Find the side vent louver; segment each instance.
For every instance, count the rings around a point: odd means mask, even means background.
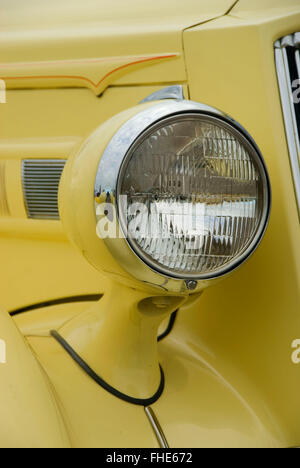
[[[66,161],[61,159],[29,159],[22,162],[22,178],[25,204],[28,217],[32,219],[50,219],[55,220],[59,219],[58,202],[58,190],[61,177]]]

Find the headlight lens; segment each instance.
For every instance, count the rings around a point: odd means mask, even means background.
[[[118,178],[117,193],[119,217],[122,228],[132,249],[151,268],[168,276],[179,278],[207,278],[219,276],[237,265],[251,253],[264,231],[268,216],[269,204],[269,186],[265,168],[258,151],[238,128],[221,118],[203,114],[191,113],[169,117],[148,128],[131,147],[124,158]]]

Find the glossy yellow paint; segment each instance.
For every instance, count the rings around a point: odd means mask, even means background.
[[[89,263],[113,280],[100,301],[77,318],[69,322],[59,331],[66,340],[105,381],[121,392],[136,398],[149,398],[154,395],[160,384],[160,374],[156,340],[159,326],[166,316],[186,302],[188,293],[173,292],[174,296],[164,298],[166,289],[154,284],[153,273],[147,270],[142,282],[126,272],[126,264],[136,262],[136,257],[132,258],[129,253],[124,261],[124,239],[114,239],[113,242],[118,244],[116,251],[119,255],[112,253],[96,231],[95,207],[93,203],[95,179],[101,156],[106,146],[115,133],[127,120],[141,111],[152,107],[154,103],[145,103],[118,114],[100,126],[73,152],[66,165],[60,185],[59,196],[60,215],[65,232]],[[165,277],[160,280],[165,284]]]
[[[33,150],[44,141],[44,148],[40,152],[40,158],[54,150],[53,142],[58,141],[58,145],[65,141],[61,155],[67,157],[72,147],[67,148],[67,144],[73,139],[76,144],[76,138],[88,136],[95,128],[119,112],[135,106],[148,95],[172,83],[171,79],[166,77],[164,84],[155,85],[151,84],[140,86],[117,87],[113,86],[108,88],[100,98],[96,98],[94,94],[85,88],[75,89],[71,88],[63,89],[7,90],[7,105],[1,106],[0,118],[1,138],[5,139],[4,143],[6,152],[11,144],[10,157],[17,156],[23,145],[27,148],[26,158],[30,153],[29,143],[32,143]],[[184,84],[185,97],[188,98],[188,88]],[[26,151],[24,147],[21,151]],[[58,156],[58,151],[54,154]]]
[[[5,79],[9,88],[27,88],[69,86],[87,87],[99,95],[111,83],[119,85],[154,83],[162,83],[168,75],[168,80],[179,82],[186,81],[186,75],[182,45],[182,30],[224,14],[234,4],[233,0],[187,0],[184,4],[179,0],[168,0],[152,2],[148,4],[134,0],[127,1],[117,0],[113,2],[92,0],[85,1],[73,0],[71,4],[68,0],[57,0],[38,8],[34,0],[27,1],[25,8],[22,0],[1,0],[2,13],[0,23],[0,76]]]
[[[156,393],[161,380],[157,347],[157,338],[159,326],[164,319],[184,302],[186,298],[168,298],[165,302],[159,297],[149,297],[149,293],[140,292],[120,284],[112,283],[101,300],[74,319],[68,322],[59,329],[60,333],[66,340],[93,369],[99,375],[112,386],[123,393],[135,398],[150,398]]]
[[[73,23],[65,24],[67,2],[53,2],[37,15],[31,14],[35,2],[26,2],[26,13],[20,0],[2,1],[6,11],[5,24],[1,24],[0,62],[14,72],[17,61],[22,63],[20,71],[28,73],[26,62],[34,62],[35,72],[40,73],[45,65],[54,74],[79,72],[94,80],[108,69],[82,63],[87,59],[113,57],[113,66],[119,66],[126,57],[173,53],[178,54],[177,58],[135,69],[109,82],[103,96],[97,97],[88,89],[10,89],[7,94],[7,105],[0,104],[0,160],[6,164],[5,176],[10,215],[0,219],[0,253],[3,266],[0,284],[0,302],[9,310],[48,300],[77,295],[102,293],[100,303],[52,306],[16,316],[15,320],[46,373],[51,384],[44,380],[33,358],[3,311],[0,315],[2,339],[12,340],[14,361],[6,368],[0,366],[0,372],[7,372],[0,381],[5,404],[0,403],[1,420],[18,421],[19,427],[10,427],[0,434],[0,445],[21,445],[124,446],[157,447],[157,442],[142,409],[121,401],[94,384],[49,335],[50,328],[58,328],[101,374],[132,395],[147,395],[157,386],[157,359],[162,363],[166,377],[165,393],[153,406],[170,446],[283,447],[300,445],[299,366],[291,362],[291,341],[300,337],[299,293],[299,226],[274,63],[273,42],[285,34],[299,30],[300,10],[298,1],[242,0],[225,16],[233,1],[181,2],[173,8],[170,21],[165,21],[174,2],[155,2],[149,19],[150,6],[133,0],[119,11],[120,1],[100,12],[106,27],[99,28],[99,18],[91,16],[96,2],[85,2],[84,27],[79,2],[73,2]],[[130,307],[144,297],[142,292],[115,286],[109,278],[101,277],[68,242],[60,222],[33,221],[25,218],[19,169],[22,157],[68,157],[82,138],[115,114],[132,107],[151,92],[173,82],[187,82],[186,97],[220,108],[240,122],[256,140],[267,162],[273,189],[273,209],[267,234],[254,256],[239,270],[204,293],[198,302],[182,308],[172,334],[158,345],[158,356],[154,344],[158,322],[157,317],[140,321],[138,313],[129,319]],[[12,378],[16,389],[26,386],[30,377],[36,383],[30,387],[40,419],[28,422],[31,397],[27,390],[14,401],[7,385]],[[101,354],[101,321],[106,314],[109,327],[103,339],[107,355]],[[146,329],[138,333],[146,340],[136,346],[134,324],[143,323]],[[118,272],[118,266],[108,255],[106,260],[112,274]],[[76,65],[61,65],[64,60],[80,60]],[[56,27],[52,23],[57,19],[58,3],[63,6]],[[114,336],[122,340],[119,346],[113,347]],[[151,367],[148,374],[142,370],[147,361]],[[60,412],[54,407],[52,386]],[[142,376],[139,387],[129,385],[138,380]],[[50,426],[43,431],[44,416]],[[67,86],[59,79],[54,86]],[[135,16],[129,19],[130,5]],[[51,86],[47,80],[41,86]]]
[[[0,437],[0,446],[5,448],[14,447],[57,447],[61,448],[69,446],[69,438],[59,411],[58,406],[46,375],[39,365],[10,316],[2,309],[0,313],[1,346],[0,373],[0,392],[1,396],[0,411],[1,420]]]
[[[70,153],[80,142],[100,124],[121,111],[137,105],[139,101],[162,86],[145,86],[122,88],[109,88],[101,98],[97,98],[88,90],[83,89],[51,90],[29,90],[7,91],[7,105],[0,106],[0,159],[6,167],[6,185],[5,189],[11,216],[0,217],[0,256],[5,267],[5,281],[0,281],[0,291],[1,303],[7,310],[14,310],[28,305],[62,297],[86,294],[102,293],[106,290],[107,278],[100,278],[98,274],[69,243],[59,221],[42,221],[26,219],[21,180],[21,162],[23,158],[59,158],[68,159]],[[46,279],[41,284],[41,277]],[[187,98],[187,87],[184,92]]]
[[[72,447],[119,447],[153,447],[157,449],[158,445],[151,427],[145,416],[143,407],[129,404],[116,398],[104,390],[85,374],[74,362],[54,339],[47,337],[29,337],[28,341],[32,349],[38,353],[40,363],[47,372],[56,393],[62,416],[65,422]]]
[[[258,144],[266,161],[273,190],[273,204],[269,227],[259,249],[243,268],[214,288],[204,293],[199,309],[181,318],[182,332],[195,331],[195,340],[186,333],[186,338],[192,348],[197,347],[199,353],[204,353],[208,361],[224,375],[230,375],[235,380],[233,370],[238,373],[236,389],[241,385],[245,397],[252,400],[252,385],[259,392],[260,398],[267,405],[270,416],[275,417],[287,446],[299,445],[300,438],[299,421],[300,417],[299,390],[300,367],[291,362],[291,342],[300,336],[300,271],[299,224],[279,95],[272,44],[276,40],[286,34],[299,30],[300,18],[300,2],[247,2],[242,1],[228,16],[186,32],[184,36],[191,98],[217,106],[237,119],[249,132]],[[201,56],[201,66],[195,65],[194,57],[196,52]]]
[[[275,415],[270,413],[267,402],[263,401],[255,386],[247,376],[232,366],[227,375],[226,368],[231,363],[223,359],[219,369],[215,362],[210,363],[211,351],[200,341],[198,329],[193,339],[190,331],[182,328],[182,319],[186,324],[186,313],[191,321],[195,319],[194,312],[186,310],[181,312],[177,324],[170,337],[159,343],[159,360],[164,369],[167,384],[162,397],[153,407],[163,428],[168,441],[171,447],[281,447],[290,445],[290,440],[285,437]],[[92,381],[52,338],[47,337],[47,330],[54,328],[62,330],[68,325],[72,312],[70,305],[65,305],[29,312],[15,317],[16,322],[26,336],[30,345],[38,357],[54,385],[63,416],[67,426],[72,446],[83,447],[89,446],[114,447],[132,446],[137,447],[156,447],[156,442],[143,415],[143,409],[123,402],[110,395]],[[76,304],[73,311],[75,321],[79,318],[80,310],[92,310],[88,303]],[[104,350],[100,349],[97,354],[101,358]],[[86,394],[90,398],[81,398]],[[81,426],[85,430],[78,430]]]
[[[59,189],[59,204],[61,220],[66,234],[78,248],[87,260],[98,270],[116,280],[134,288],[149,291],[153,294],[165,294],[166,290],[179,295],[189,295],[187,289],[182,287],[182,281],[173,279],[166,280],[162,275],[158,275],[142,264],[127,246],[126,242],[118,226],[115,226],[115,237],[111,242],[112,246],[108,246],[104,239],[102,239],[98,228],[95,210],[100,201],[94,198],[95,180],[101,157],[108,143],[120,127],[132,117],[155,106],[156,102],[147,102],[121,112],[98,127],[71,155],[65,167]],[[213,281],[198,281],[196,291],[201,291],[213,282]],[[135,275],[128,273],[128,271],[134,271]]]
[[[59,197],[60,214],[64,229],[68,236],[88,261],[98,270],[109,274],[111,278],[122,279],[132,287],[138,288],[143,287],[140,282],[128,275],[106,246],[103,240],[99,238],[96,229],[95,211],[94,200],[94,188],[96,175],[101,155],[109,141],[120,126],[142,109],[150,108],[154,103],[145,103],[126,110],[110,119],[98,127],[78,149],[74,151],[69,159],[63,174],[60,186]]]
[[[88,88],[97,95],[103,93],[107,87],[132,71],[139,70],[161,64],[163,68],[166,62],[180,60],[180,53],[165,53],[158,55],[133,55],[121,57],[99,58],[76,60],[57,61],[24,63],[12,63],[4,64],[0,67],[1,77],[5,82],[8,89],[32,89],[40,88],[44,89],[57,87],[64,88],[76,87],[81,88]],[[178,81],[185,81],[185,76],[181,59],[180,73],[178,71]]]

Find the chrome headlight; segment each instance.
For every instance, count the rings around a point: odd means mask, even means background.
[[[233,269],[244,261],[257,246],[266,228],[270,207],[270,186],[266,168],[259,150],[249,135],[235,122],[215,109],[188,101],[171,101],[157,104],[151,108],[142,111],[126,122],[114,135],[103,154],[98,170],[94,196],[100,200],[104,195],[106,206],[105,213],[108,220],[117,219],[127,244],[137,257],[153,271],[174,279],[206,279],[218,277]],[[109,206],[112,200],[116,208],[116,217]]]

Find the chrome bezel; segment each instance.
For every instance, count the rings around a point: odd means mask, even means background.
[[[218,110],[208,106],[190,101],[175,101],[160,102],[147,109],[141,111],[122,125],[112,138],[104,151],[98,167],[95,185],[95,195],[105,193],[105,196],[114,202],[117,215],[117,222],[123,232],[122,217],[119,212],[118,205],[118,186],[121,174],[126,162],[136,147],[148,132],[158,125],[170,118],[175,118],[186,114],[206,116],[211,120],[215,119],[228,128],[248,147],[251,154],[255,157],[264,178],[264,207],[261,222],[251,243],[241,256],[229,265],[217,272],[203,275],[189,273],[185,274],[179,274],[171,272],[146,259],[135,250],[129,239],[125,238],[119,239],[104,239],[108,247],[126,271],[139,280],[163,287],[163,289],[181,291],[186,290],[186,280],[193,279],[201,283],[223,276],[235,269],[253,253],[262,238],[267,226],[270,212],[271,194],[269,178],[263,158],[256,144],[246,131],[234,120]]]

